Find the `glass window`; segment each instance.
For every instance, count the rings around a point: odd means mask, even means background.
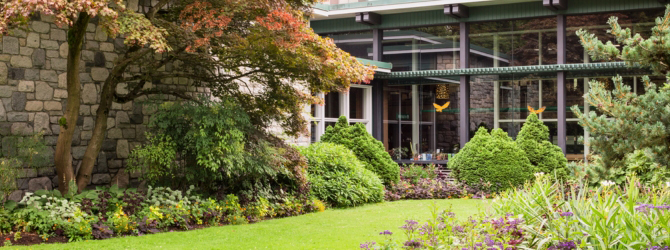
[[[611,16],[618,17],[618,21],[622,28],[630,28],[633,34],[640,33],[642,37],[647,38],[651,33],[651,29],[655,24],[655,19],[664,15],[664,9],[655,9],[651,10],[641,10],[621,12],[567,16],[566,21],[566,40],[566,59],[567,63],[587,63],[591,62],[590,56],[586,55],[578,37],[576,31],[583,29],[593,34],[604,42],[611,41],[618,46],[615,38],[607,32],[611,27],[606,23]]]
[[[311,105],[310,112],[312,116],[311,137],[312,142],[318,141],[327,128],[336,124],[340,116],[346,116],[352,124],[357,123],[361,123],[365,125],[369,132],[371,132],[371,114],[372,114],[370,102],[371,98],[371,86],[353,84],[349,92],[345,93],[332,92],[327,94],[317,94],[324,99],[324,105]]]
[[[361,32],[352,32],[332,34],[327,34],[322,36],[328,37],[334,40],[335,44],[341,49],[349,53],[355,57],[367,59],[372,59],[372,48],[373,42],[372,35],[372,31],[363,31]]]
[[[497,76],[489,75],[485,76],[477,76],[471,78],[470,95],[470,137],[473,137],[475,133],[480,127],[484,127],[489,131],[494,128],[494,85],[498,78]]]
[[[441,70],[458,68],[459,46],[459,29],[458,25],[443,25],[439,26],[421,27],[416,28],[385,30],[383,44],[383,57],[382,61],[393,63],[393,71]]]
[[[324,116],[327,118],[339,118],[340,114],[340,94],[336,92],[332,92],[325,95],[324,100],[325,106],[324,104],[325,111]]]
[[[529,19],[475,23],[470,26],[470,68],[497,67],[539,65],[556,64],[557,53],[556,52],[556,27],[557,23],[555,18],[535,18]]]
[[[438,83],[440,84],[416,85],[385,85],[384,90],[383,101],[384,105],[383,122],[384,145],[388,151],[398,148],[402,148],[408,152],[405,158],[411,158],[412,146],[417,154],[448,153],[454,152],[454,146],[459,144],[458,129],[458,110],[457,105],[458,85],[454,84]]]
[[[349,95],[349,119],[365,119],[364,115],[365,95],[365,89],[361,88],[350,88]]]

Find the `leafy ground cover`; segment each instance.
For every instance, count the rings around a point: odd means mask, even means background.
[[[430,216],[430,208],[434,201],[440,209],[447,209],[450,205],[460,220],[464,219],[488,208],[489,202],[475,199],[450,199],[448,200],[408,200],[367,205],[348,209],[331,209],[324,212],[259,222],[254,224],[216,227],[190,231],[165,233],[135,237],[127,237],[96,241],[88,241],[65,244],[33,245],[30,249],[153,249],[157,248],[170,249],[358,249],[361,242],[372,240],[383,241],[384,237],[378,234],[383,230],[396,230],[402,221],[409,219],[421,220]]]

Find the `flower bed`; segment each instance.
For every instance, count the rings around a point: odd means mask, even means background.
[[[448,181],[444,175],[440,173],[438,167],[434,165],[429,165],[425,167],[418,165],[409,165],[400,169],[400,181],[386,189],[385,196],[385,200],[392,201],[404,199],[440,199],[463,198],[490,198],[490,195],[462,184]]]
[[[379,233],[388,237],[385,242],[367,242],[360,245],[364,249],[433,249],[437,248],[452,249],[634,249],[670,249],[670,185],[654,186],[644,186],[635,178],[630,179],[627,186],[620,187],[606,181],[599,188],[592,188],[580,183],[555,182],[540,174],[534,183],[528,183],[524,187],[504,192],[494,199],[495,212],[487,216],[481,215],[477,218],[471,218],[464,222],[455,221],[450,209],[438,214],[437,208],[433,208],[433,217],[423,224],[413,221],[407,221],[400,229],[403,235],[402,239],[394,239],[392,230]]]
[[[132,190],[121,190],[113,188],[88,191],[78,194],[61,194],[57,191],[39,191],[27,194],[20,203],[10,202],[0,207],[0,232],[2,236],[0,246],[19,244],[23,245],[96,239],[103,239],[120,236],[139,235],[178,230],[189,230],[218,225],[250,223],[269,218],[290,216],[325,210],[325,204],[319,200],[301,201],[289,196],[274,203],[262,198],[257,201],[241,205],[236,195],[229,195],[220,200],[193,195],[191,190],[184,192],[172,190],[168,188],[149,188],[145,193]]]

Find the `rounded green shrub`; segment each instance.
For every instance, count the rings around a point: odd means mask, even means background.
[[[561,179],[567,178],[567,173],[566,169],[567,161],[560,147],[557,146],[549,142],[549,129],[543,122],[539,120],[536,114],[532,113],[528,117],[519,134],[516,140],[517,145],[524,151],[531,164],[535,167],[535,172],[542,172]]]
[[[329,127],[321,137],[321,142],[328,142],[342,145],[354,152],[357,158],[362,161],[366,169],[373,171],[383,181],[385,185],[390,185],[399,181],[399,173],[400,169],[398,164],[392,160],[391,156],[386,152],[382,143],[374,138],[367,130],[363,124],[357,123],[351,127],[345,116],[341,116],[334,127]]]
[[[312,144],[308,147],[300,147],[299,150],[307,159],[308,163],[308,177],[311,187],[311,194],[317,198],[327,202],[336,207],[345,207],[354,206],[366,203],[373,203],[383,201],[384,193],[384,187],[380,179],[372,172],[364,167],[363,163],[356,158],[352,151],[341,145],[320,142]]]
[[[518,186],[533,178],[534,169],[525,154],[509,136],[505,132],[500,129],[495,129],[489,134],[485,128],[480,128],[472,139],[467,143],[463,149],[448,162],[448,166],[452,169],[454,177],[461,182],[471,187],[487,191],[498,192],[509,188]]]

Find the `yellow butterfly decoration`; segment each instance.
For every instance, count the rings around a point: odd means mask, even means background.
[[[537,110],[536,110],[530,106],[527,106],[529,111],[529,112],[540,115],[539,114],[545,111],[546,107],[547,106],[544,106],[541,108]]]
[[[445,104],[441,106],[435,103],[433,103],[434,107],[436,108],[436,112],[442,112],[442,110],[447,108],[450,104],[450,102],[446,102]]]

